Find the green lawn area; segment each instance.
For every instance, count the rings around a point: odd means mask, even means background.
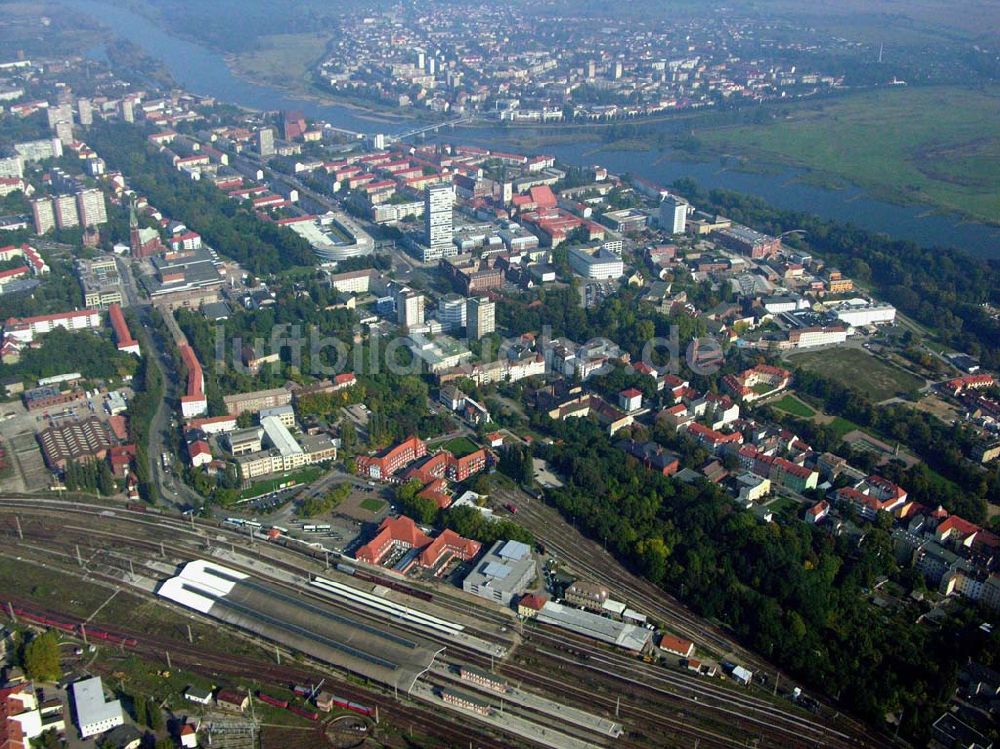
[[[386,503],[382,500],[373,498],[366,498],[359,503],[359,506],[363,509],[370,512],[377,513],[379,512],[384,508]]]
[[[837,416],[833,420],[828,426],[833,429],[838,442],[842,440],[847,433],[856,430],[866,431],[854,423],[847,419]]]
[[[775,499],[771,502],[767,504],[767,508],[776,514],[788,515],[797,513],[799,509],[803,506],[800,502],[792,498],[783,496]]]
[[[888,364],[861,350],[850,348],[838,348],[791,356],[787,360],[793,365],[816,373],[837,381],[843,385],[853,387],[875,403],[897,396],[902,396],[923,386],[924,381],[898,368]]]
[[[323,471],[319,466],[307,466],[285,475],[278,476],[260,481],[255,483],[240,493],[240,499],[251,499],[277,490],[283,483],[287,486],[309,484],[319,478]]]
[[[457,458],[461,458],[474,452],[480,448],[468,438],[463,436],[449,441],[442,446]]]
[[[973,89],[943,87],[897,88],[863,92],[832,101],[815,102],[793,111],[774,123],[700,130],[696,135],[710,150],[747,157],[751,162],[791,164],[812,170],[807,181],[834,183],[846,181],[860,185],[878,196],[905,202],[926,203],[980,219],[1000,223],[1000,87]]]
[[[755,394],[762,395],[766,394],[770,392],[774,389],[774,386],[768,383],[761,382],[756,384],[751,387],[751,389]]]
[[[816,411],[795,397],[789,394],[784,396],[779,400],[770,404],[772,407],[798,417],[805,418],[810,418],[815,415]]]

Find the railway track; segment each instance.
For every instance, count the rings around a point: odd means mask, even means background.
[[[791,678],[740,645],[719,628],[705,622],[689,612],[681,603],[653,584],[628,572],[601,546],[567,525],[556,510],[519,491],[502,490],[499,494],[506,503],[511,503],[518,509],[517,520],[534,533],[537,539],[558,558],[583,575],[614,590],[629,600],[629,605],[646,613],[681,635],[723,654],[730,654],[756,672],[773,674],[787,684],[794,682]],[[825,724],[838,723],[845,733],[854,736],[859,745],[872,745],[873,735],[863,724],[827,705],[823,705]],[[893,743],[888,736],[881,736],[882,743],[886,745]]]
[[[329,674],[298,667],[277,665],[255,658],[236,656],[231,653],[220,654],[175,640],[147,634],[136,635],[139,644],[129,650],[168,666],[163,653],[170,652],[170,666],[180,665],[191,671],[210,677],[224,676],[250,679],[264,686],[318,683]],[[496,739],[462,727],[442,722],[438,713],[429,708],[418,705],[401,705],[397,702],[366,691],[360,690],[346,682],[338,682],[335,688],[337,694],[371,707],[378,707],[380,720],[385,719],[399,727],[410,727],[424,734],[448,741],[450,746],[475,746],[479,749],[508,749],[511,745],[507,739]],[[40,607],[36,603],[5,592],[2,599],[40,613],[55,616],[60,614]],[[117,628],[117,634],[135,635]]]
[[[686,742],[698,741],[703,746],[743,746],[749,736],[760,746],[823,746],[840,747],[879,746],[878,742],[857,740],[756,697],[738,695],[720,685],[641,663],[634,658],[611,651],[558,631],[532,627],[526,636],[535,645],[532,654],[542,665],[531,669],[505,662],[498,669],[543,693],[557,693],[590,710],[600,704],[607,715],[613,703],[592,689],[585,689],[568,680],[555,680],[549,675],[556,670],[570,670],[581,680],[606,690],[629,690],[634,697],[620,705],[620,713],[634,725],[657,730],[656,739],[681,735]],[[154,557],[159,554],[164,526],[179,533],[173,551],[183,548],[184,559],[200,556],[205,543],[219,544],[219,538],[226,537],[243,544],[242,551],[247,553],[246,538],[226,530],[169,518],[131,513],[106,518],[108,522],[118,521],[130,523],[128,534],[66,524],[65,513],[60,512],[59,532],[51,534],[52,543],[63,544],[68,558],[73,544],[64,537],[67,532],[85,534],[92,540],[101,536],[132,544]],[[468,663],[488,668],[493,665],[488,657],[476,651],[465,649],[449,641],[448,652]],[[450,596],[434,589],[435,604],[468,614],[471,605],[457,596]],[[256,550],[268,563],[302,574],[302,566],[275,557],[265,544],[256,544]],[[573,638],[574,647],[588,654],[588,661],[576,664],[552,649]],[[513,625],[510,618],[483,608],[475,612],[484,622],[500,627]],[[75,508],[85,514],[100,515],[104,507]],[[622,737],[621,746],[650,746]],[[301,588],[287,586],[301,596]],[[259,569],[244,570],[258,576]],[[737,736],[732,735],[733,726],[737,726]]]

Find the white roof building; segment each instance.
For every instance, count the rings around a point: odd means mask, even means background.
[[[105,701],[101,677],[93,677],[72,684],[71,689],[79,729],[82,737],[86,738],[103,733],[124,723],[123,710],[119,700]]]

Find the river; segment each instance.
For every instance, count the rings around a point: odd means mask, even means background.
[[[966,221],[955,215],[930,214],[926,206],[900,205],[875,199],[856,188],[830,190],[796,181],[801,172],[791,169],[778,173],[750,173],[721,168],[719,163],[668,159],[656,151],[596,151],[599,144],[589,141],[543,147],[563,162],[584,166],[598,162],[615,173],[629,172],[666,186],[679,177],[690,177],[706,188],[724,188],[758,196],[779,208],[804,211],[924,245],[956,247],[978,257],[1000,259],[1000,228]],[[400,133],[411,126],[405,118],[388,121],[354,108],[295,98],[275,88],[243,80],[232,73],[220,53],[199,44],[174,36],[144,17],[120,7],[93,0],[61,0],[65,4],[97,18],[118,35],[142,47],[152,57],[163,62],[180,86],[191,92],[259,110],[293,109],[337,127],[364,132]],[[485,127],[438,134],[437,139],[504,148],[513,138],[537,135],[535,131]],[[677,125],[667,122],[652,127],[670,130]]]

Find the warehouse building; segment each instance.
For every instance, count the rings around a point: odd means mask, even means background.
[[[549,601],[539,611],[536,617],[538,621],[568,630],[637,653],[645,652],[650,648],[652,632],[646,628],[609,619],[603,616]]]

